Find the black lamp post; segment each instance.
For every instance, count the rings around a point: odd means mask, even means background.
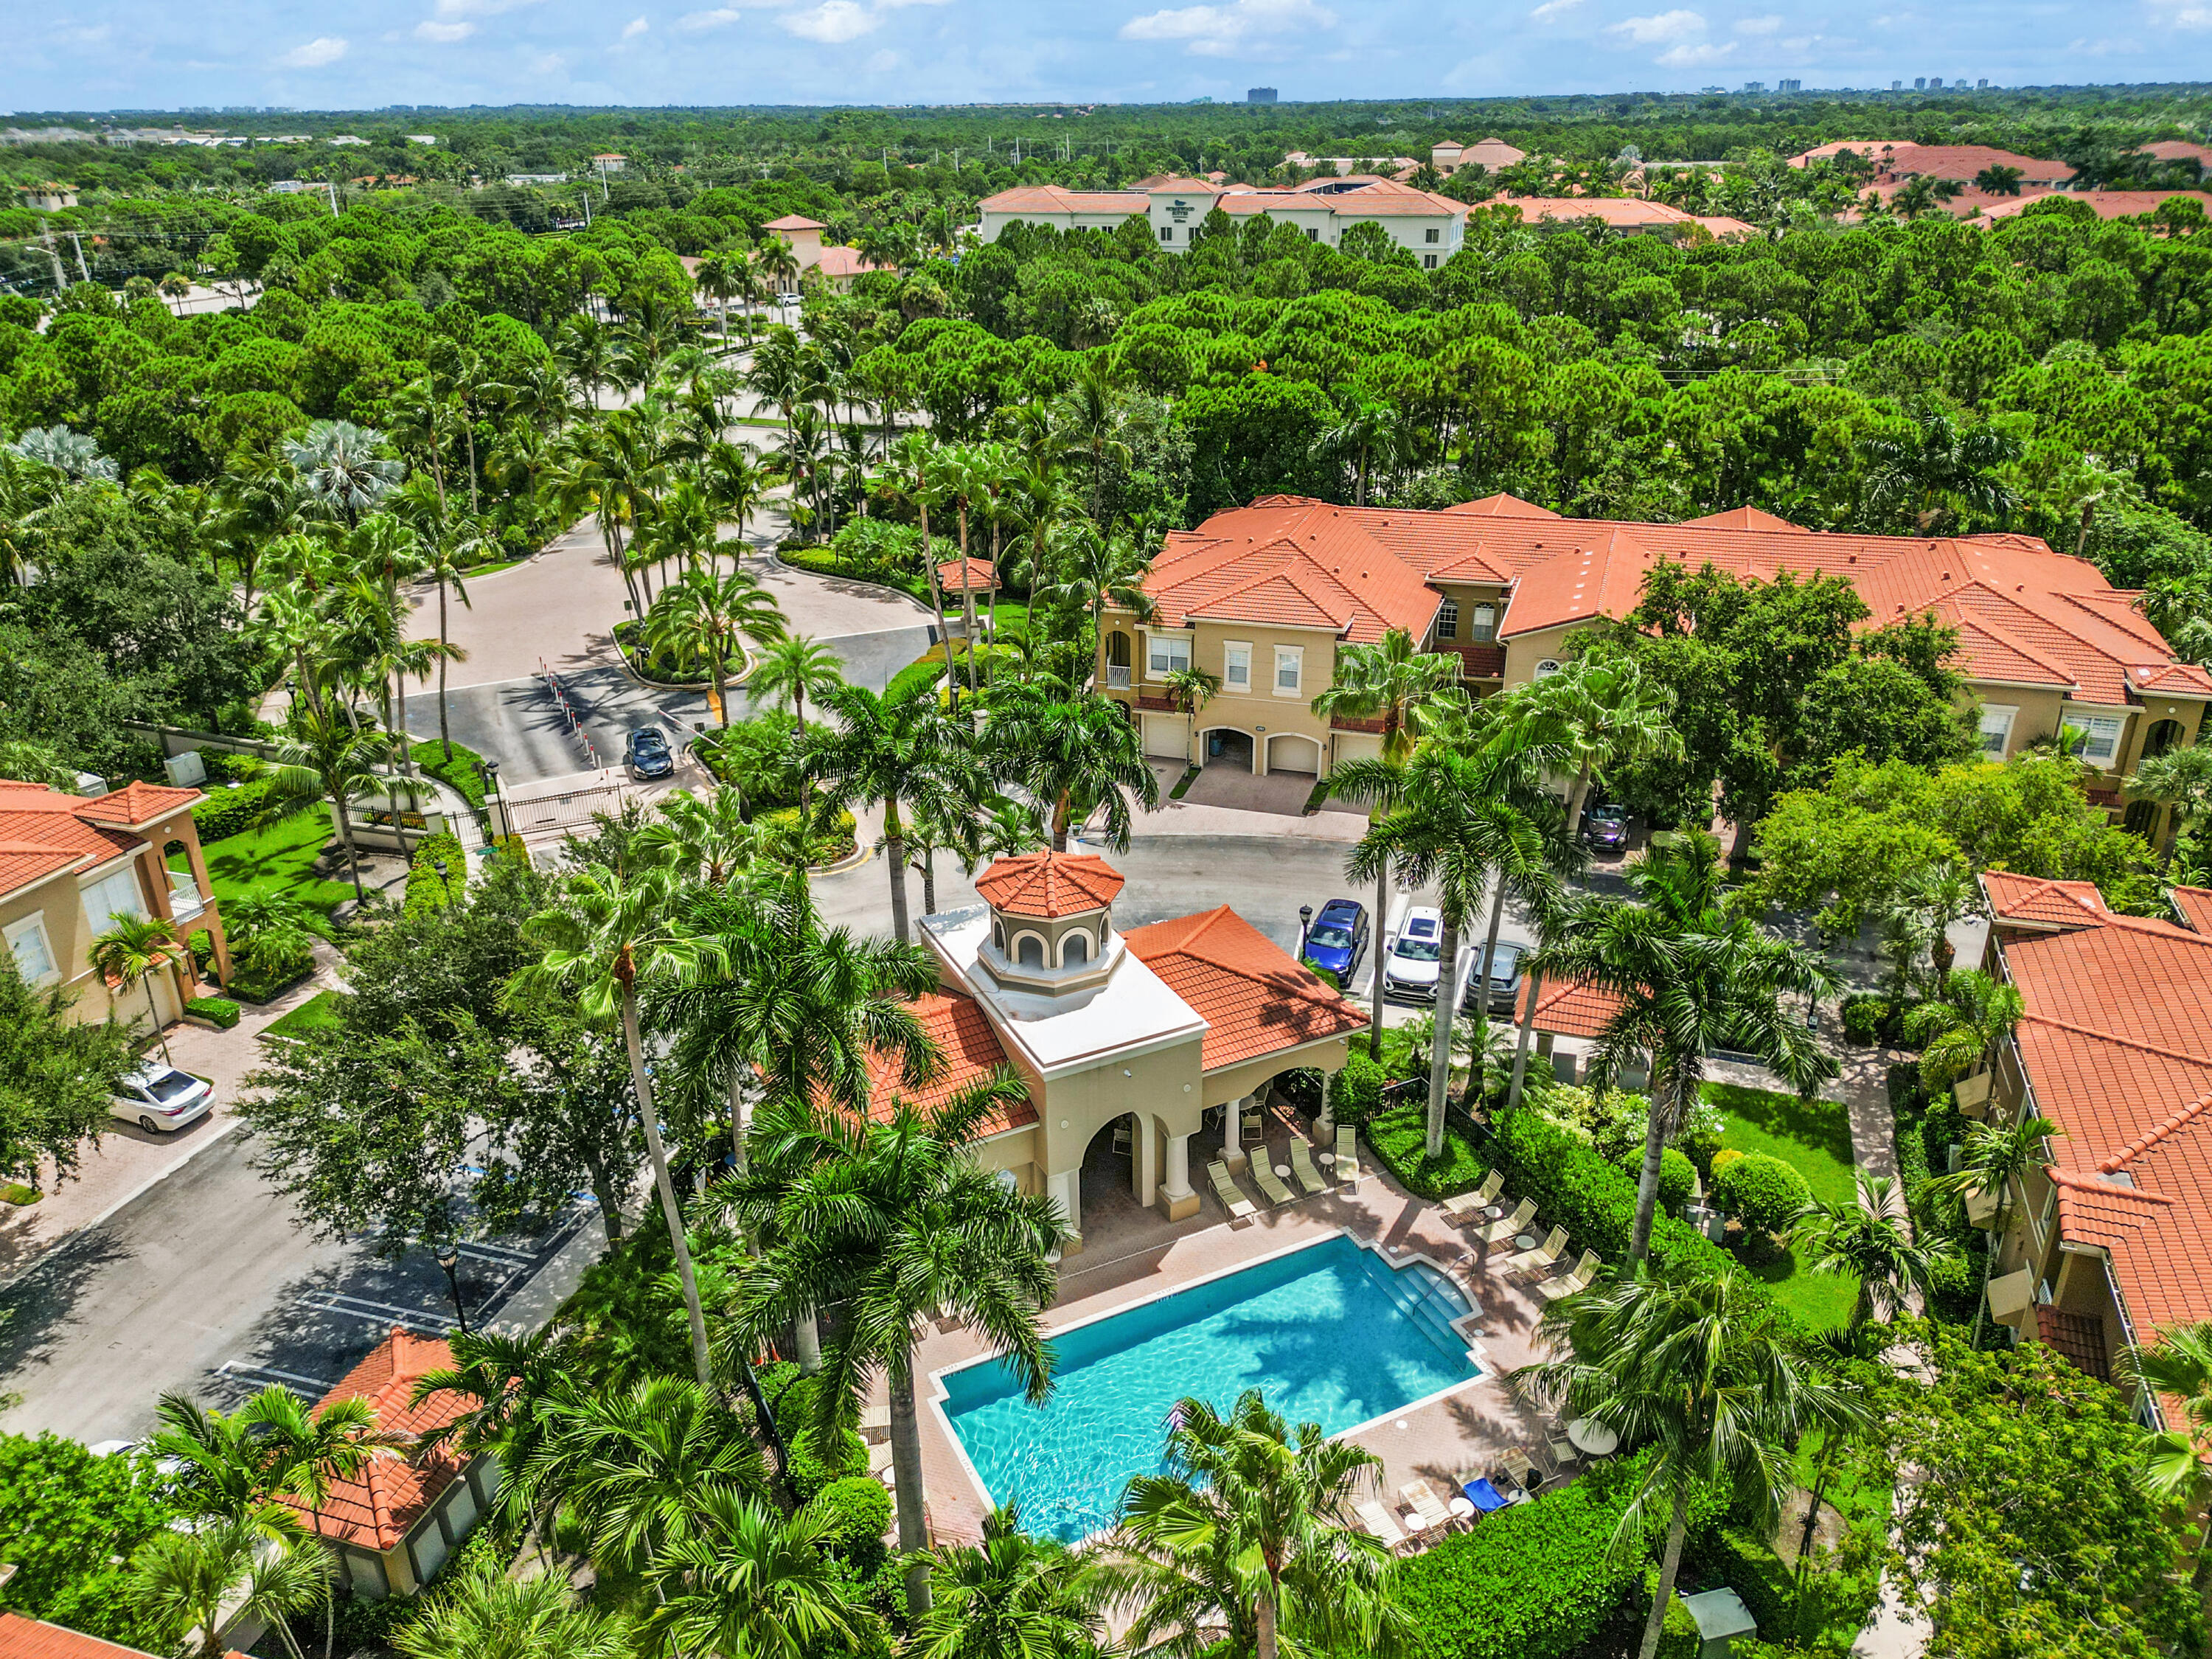
[[[1310,922],[1313,914],[1313,907],[1310,904],[1300,906],[1299,912],[1301,928],[1298,956],[1301,962],[1304,961],[1308,953],[1308,941]]]
[[[488,796],[499,805],[498,822],[495,832],[504,838],[512,832],[508,829],[503,799],[499,796],[497,786],[498,762],[487,758],[479,763],[484,780]]]
[[[457,1273],[459,1255],[456,1247],[449,1243],[438,1247],[435,1258],[448,1279],[450,1291],[456,1310],[460,1334],[469,1334],[467,1317]]]

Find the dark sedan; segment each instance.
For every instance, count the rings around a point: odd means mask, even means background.
[[[625,743],[624,763],[631,776],[642,781],[671,776],[675,769],[675,758],[666,735],[659,726],[644,726],[630,730]]]
[[[1626,846],[1629,836],[1628,813],[1626,808],[1615,804],[1601,804],[1589,809],[1584,813],[1581,830],[1582,839],[1594,850],[1608,853],[1622,851]]]
[[[1486,1002],[1481,1004],[1491,1015],[1516,1015],[1522,981],[1522,963],[1527,947],[1502,940],[1494,948]],[[1478,1006],[1478,996],[1474,982],[1481,966],[1481,942],[1479,939],[1468,949],[1471,963],[1468,971],[1469,982],[1461,1001],[1462,1012],[1472,1012]]]

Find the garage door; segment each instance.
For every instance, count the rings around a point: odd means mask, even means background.
[[[1182,716],[1148,714],[1142,716],[1142,732],[1145,752],[1149,757],[1181,761],[1186,758],[1188,748],[1188,728]]]
[[[1317,741],[1293,734],[1284,734],[1268,738],[1267,769],[1270,774],[1285,773],[1314,775],[1318,773],[1322,748]]]
[[[1377,733],[1341,732],[1334,736],[1335,763],[1339,764],[1355,760],[1380,758],[1382,738]]]

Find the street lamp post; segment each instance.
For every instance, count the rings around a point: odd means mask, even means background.
[[[498,806],[496,834],[502,839],[510,838],[511,833],[504,798],[498,793],[497,781],[499,762],[487,757],[479,763],[484,780],[488,796]]]
[[[1300,907],[1299,913],[1301,927],[1298,956],[1303,963],[1308,954],[1308,940],[1313,908],[1310,903]]]
[[[452,1298],[456,1310],[459,1330],[462,1334],[470,1334],[467,1316],[458,1277],[459,1254],[456,1247],[449,1243],[438,1247],[435,1258],[447,1278]]]

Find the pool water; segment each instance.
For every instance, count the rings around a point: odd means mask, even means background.
[[[1054,1340],[1058,1356],[1054,1393],[1043,1407],[1030,1406],[1005,1363],[988,1359],[942,1375],[945,1412],[994,1504],[1018,1503],[1024,1529],[1072,1542],[1113,1523],[1128,1480],[1160,1469],[1170,1407],[1193,1395],[1225,1413],[1243,1389],[1257,1386],[1291,1425],[1312,1421],[1333,1435],[1455,1386],[1478,1375],[1451,1323],[1472,1310],[1446,1276],[1423,1262],[1399,1270],[1343,1234],[1082,1326]]]

